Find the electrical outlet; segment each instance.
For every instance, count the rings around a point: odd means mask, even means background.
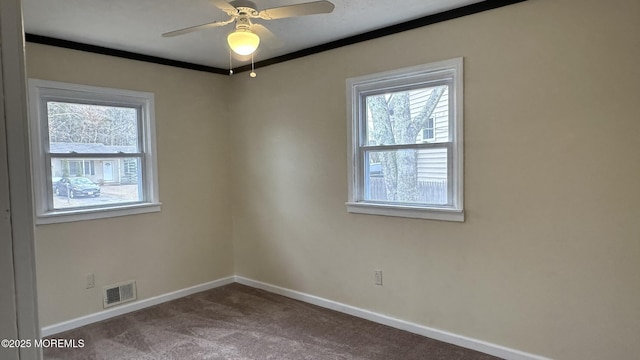
[[[94,274],[92,273],[86,275],[86,289],[89,289],[95,287],[95,281]]]
[[[382,274],[382,270],[375,270],[374,273],[375,285],[382,286],[383,284]]]

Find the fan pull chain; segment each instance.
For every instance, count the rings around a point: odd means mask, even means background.
[[[233,75],[234,71],[233,72],[232,57],[231,51],[229,51],[229,74],[230,76]]]
[[[254,57],[252,53],[251,58],[251,60],[252,70],[250,74],[250,77],[255,78],[257,75],[254,70],[255,70],[254,63]]]

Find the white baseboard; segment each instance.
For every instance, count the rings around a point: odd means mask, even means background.
[[[543,357],[483,341],[424,326],[373,312],[316,296],[281,287],[258,281],[239,276],[235,276],[235,281],[241,284],[256,288],[329,309],[347,314],[430,338],[488,354],[508,360],[550,360],[549,358]]]
[[[92,314],[84,316],[60,323],[41,328],[41,336],[45,337],[104,320],[166,302],[190,295],[195,293],[204,291],[232,283],[235,281],[235,277],[232,276],[224,278],[161,295],[129,303]]]
[[[549,358],[527,353],[521,351],[436,329],[399,319],[312,295],[281,287],[239,276],[231,276],[180,290],[127,304],[42,328],[40,336],[45,337],[80,327],[159,304],[235,282],[329,309],[347,314],[430,338],[488,354],[508,360],[550,360]]]

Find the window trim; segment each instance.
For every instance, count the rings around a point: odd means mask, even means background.
[[[161,211],[161,203],[159,199],[156,138],[153,93],[76,84],[36,79],[28,79],[29,105],[33,182],[33,191],[35,207],[36,225],[98,219]],[[52,196],[51,165],[47,165],[47,160],[52,155],[48,153],[48,121],[44,102],[51,98],[73,102],[107,106],[125,106],[139,108],[138,133],[141,155],[141,165],[145,175],[142,180],[144,192],[143,201],[134,203],[112,204],[101,207],[58,209],[53,209],[50,200]],[[91,157],[97,154],[71,154],[74,157]]]
[[[439,220],[463,222],[465,219],[463,197],[464,186],[463,109],[463,57],[357,77],[347,79],[347,87],[348,177],[348,191],[347,212],[354,213]],[[418,87],[440,82],[446,79],[451,79],[449,110],[451,122],[449,130],[450,144],[448,157],[448,169],[451,175],[451,184],[448,186],[453,205],[446,207],[429,205],[381,203],[364,200],[364,177],[363,151],[361,147],[365,145],[365,131],[362,131],[362,115],[366,113],[361,100],[363,95],[390,91],[396,88]]]

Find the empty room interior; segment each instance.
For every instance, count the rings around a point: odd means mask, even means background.
[[[30,30],[26,20],[25,68],[29,84],[29,123],[37,123],[39,100],[60,105],[45,87],[69,83],[81,89],[116,89],[147,96],[138,121],[137,151],[113,145],[113,160],[102,153],[84,158],[72,149],[64,156],[53,150],[72,140],[48,140],[40,125],[30,125],[38,311],[42,335],[55,338],[70,332],[199,295],[203,292],[229,289],[265,297],[279,295],[324,308],[503,359],[638,359],[640,352],[640,66],[640,1],[527,0],[474,2],[487,8],[467,13],[439,10],[428,24],[331,45],[269,62],[258,49],[253,67],[249,58],[231,58],[226,48],[207,50],[224,52],[224,63],[191,68],[176,63],[158,63],[165,55],[128,49],[119,54],[117,42],[90,44]],[[432,103],[445,109],[448,142],[437,141],[439,118],[430,117],[417,142],[390,146],[371,137],[378,120],[374,113],[355,120],[368,105],[353,106],[361,101],[383,100],[389,106],[405,87],[408,101],[418,104],[421,89],[396,76],[403,69],[426,74],[425,105],[442,88],[449,103]],[[417,170],[417,183],[443,183],[444,201],[426,210],[397,194],[397,200],[376,200],[373,188],[377,181],[390,199],[390,157],[394,156],[393,170],[403,168],[405,149],[420,164],[444,152],[444,180],[433,180],[431,170]],[[115,182],[133,184],[136,200],[151,202],[144,207],[129,206],[102,217],[120,203],[110,201]],[[134,283],[134,299],[110,307],[108,289],[128,282]],[[58,180],[81,174],[100,186],[81,194]],[[305,21],[322,21],[352,7],[377,4],[334,0],[333,13],[304,17]],[[211,29],[165,40],[169,43],[210,36],[226,36],[228,30]],[[278,25],[285,19],[263,22],[289,46]],[[293,1],[255,1],[260,8],[288,5]],[[184,21],[155,27],[167,31],[194,24]],[[237,358],[261,360],[260,354],[247,355],[239,348]],[[437,359],[427,348],[414,358]],[[306,359],[335,358],[308,351]],[[374,81],[389,81],[380,93]],[[446,19],[437,19],[437,13],[456,14]],[[149,125],[140,116],[153,116]],[[369,350],[378,346],[372,336]]]

